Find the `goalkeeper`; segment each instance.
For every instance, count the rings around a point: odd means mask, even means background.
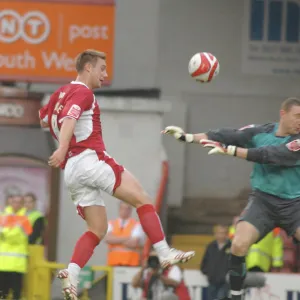
[[[296,241],[300,241],[300,100],[296,98],[288,98],[282,103],[280,111],[280,119],[278,123],[270,123],[263,125],[251,125],[238,129],[219,129],[205,133],[193,134],[185,133],[181,128],[174,126],[169,126],[161,133],[172,135],[177,139],[189,143],[199,143],[204,147],[209,149],[208,154],[223,154],[240,158],[255,163],[251,177],[252,192],[249,197],[249,201],[244,213],[237,224],[235,236],[232,242],[229,274],[232,300],[243,300],[243,283],[246,274],[245,257],[251,245],[263,238],[276,227],[280,227],[286,231],[289,236],[293,236]]]

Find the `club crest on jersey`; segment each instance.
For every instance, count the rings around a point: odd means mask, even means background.
[[[69,110],[67,114],[67,116],[69,116],[73,118],[78,119],[80,115],[81,109],[78,105],[74,104],[73,104]]]
[[[243,130],[248,128],[252,128],[256,126],[253,124],[249,125],[248,125],[241,128],[238,130]]]
[[[300,139],[296,139],[298,140],[294,140],[286,144],[287,148],[291,151],[294,151],[295,152],[300,150]]]

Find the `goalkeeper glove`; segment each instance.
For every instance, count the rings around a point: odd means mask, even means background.
[[[222,143],[210,140],[205,139],[201,139],[200,142],[201,145],[206,148],[210,148],[211,149],[208,153],[209,155],[214,154],[225,154],[233,156],[236,156],[236,151],[237,147],[235,146],[222,144]]]
[[[194,135],[192,134],[185,133],[180,127],[174,126],[168,126],[161,132],[164,134],[168,134],[173,136],[178,140],[183,141],[188,143],[192,143],[194,140]]]

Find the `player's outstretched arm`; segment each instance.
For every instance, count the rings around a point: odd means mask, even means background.
[[[258,126],[250,125],[240,129],[229,129],[227,128],[209,131],[205,133],[199,133],[193,134],[189,133],[185,133],[183,129],[179,127],[171,125],[173,126],[168,126],[161,132],[164,134],[168,134],[173,136],[177,139],[189,143],[201,143],[200,140],[212,140],[220,143],[229,145],[233,145],[246,148],[252,143],[252,138],[258,133],[262,132],[262,127]]]
[[[238,157],[252,162],[263,164],[272,164],[285,167],[289,167],[297,165],[300,165],[300,139],[296,139],[286,144],[282,144],[277,146],[267,146],[256,148],[251,148],[249,149],[238,147],[231,145],[227,145],[217,142],[209,140],[201,140],[201,144],[206,148],[210,148],[209,155],[214,154],[225,154]]]
[[[59,146],[58,148],[49,159],[48,165],[55,167],[59,167],[64,160],[66,156],[69,146],[71,139],[73,135],[76,123],[76,119],[75,119],[67,117],[63,119],[63,123],[60,130],[59,137]]]
[[[289,167],[297,165],[300,165],[300,139],[296,139],[287,143],[276,146],[266,146],[258,148],[248,149],[247,154],[246,160],[259,163],[264,164],[272,164],[285,167]]]
[[[254,136],[262,131],[262,126],[249,125],[244,127],[240,129],[227,128],[223,128],[215,130],[211,130],[206,133],[209,140],[211,140],[219,142],[223,144],[229,145],[233,145],[238,147],[247,148],[252,144],[252,140]]]
[[[228,145],[218,142],[211,140],[206,139],[202,139],[201,138],[200,143],[204,148],[206,148],[210,149],[208,153],[209,155],[216,154],[224,154],[232,156],[236,156],[242,158],[246,158],[247,153],[247,149],[234,146],[235,145]]]
[[[172,136],[177,140],[189,143],[199,143],[201,139],[207,139],[207,135],[204,133],[195,134],[185,133],[183,129],[177,126],[173,125],[169,126],[168,126],[162,131],[160,132],[163,134],[167,134]]]

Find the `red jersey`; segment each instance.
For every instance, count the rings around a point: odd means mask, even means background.
[[[74,81],[62,87],[52,94],[48,103],[48,104],[39,110],[40,119],[49,124],[51,135],[58,141],[60,129],[65,118],[72,118],[77,120],[73,136],[72,136],[66,158],[61,167],[64,168],[65,165],[68,158],[79,154],[87,149],[95,150],[99,154],[106,150],[105,147],[102,136],[102,130],[100,118],[100,109],[93,93],[86,85],[80,82]]]

